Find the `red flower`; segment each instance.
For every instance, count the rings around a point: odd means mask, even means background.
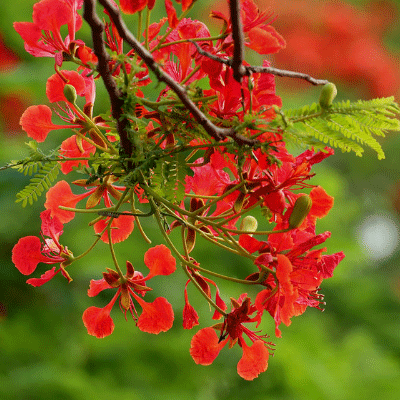
[[[154,8],[155,0],[120,0],[120,7],[123,13],[128,14],[133,14],[137,12],[141,11],[147,6],[150,11]]]
[[[193,59],[196,54],[196,48],[191,42],[184,42],[164,47],[157,52],[156,56],[159,61],[166,61],[170,59],[171,53],[175,55],[178,58],[179,62],[171,62],[168,73],[172,72],[175,68],[179,73],[179,81],[184,78],[193,71],[192,63]],[[165,44],[172,42],[181,41],[187,39],[204,38],[210,36],[209,30],[205,24],[196,20],[194,21],[188,18],[183,18],[168,36],[165,42]],[[204,76],[204,71],[199,71],[193,75],[187,83],[197,80]],[[204,41],[205,42],[199,42],[200,45],[206,43],[212,43]]]
[[[86,128],[83,122],[85,118],[79,113],[73,104],[69,103],[65,97],[63,90],[67,82],[74,87],[78,95],[86,98],[86,105],[92,105],[94,101],[95,91],[93,77],[87,78],[84,71],[83,76],[74,71],[62,71],[57,74],[52,75],[47,81],[46,88],[46,94],[51,103],[63,101],[66,105],[64,110],[59,104],[57,104],[61,112],[56,112],[62,120],[68,123],[68,125],[58,125],[51,123],[52,111],[48,106],[44,105],[31,106],[27,108],[20,118],[20,124],[26,132],[28,136],[39,142],[44,142],[49,132],[53,130],[71,128]]]
[[[312,75],[324,76],[328,80],[340,80],[358,92],[362,91],[372,97],[385,97],[400,93],[400,79],[399,58],[397,53],[389,49],[384,42],[387,34],[398,20],[398,10],[395,3],[387,1],[383,2],[375,1],[368,2],[361,8],[343,2],[327,1],[321,2],[316,1],[299,3],[295,2],[290,3],[292,10],[287,9],[288,4],[281,2],[276,2],[276,7],[283,7],[281,13],[285,13],[285,17],[276,22],[281,22],[280,29],[288,43],[286,49],[278,54],[276,61],[282,68],[306,71]]]
[[[244,294],[239,299],[239,303],[232,299],[232,311],[227,315],[223,324],[219,324],[213,328],[205,328],[196,333],[191,342],[190,353],[196,364],[206,365],[210,365],[218,355],[221,349],[229,342],[229,348],[238,343],[243,350],[243,354],[238,364],[237,369],[238,374],[243,378],[247,380],[253,380],[262,372],[266,371],[268,365],[269,351],[274,344],[265,342],[266,335],[258,335],[243,325],[245,323],[259,321],[258,315],[250,319],[250,315],[257,311],[255,306],[250,304],[250,299]],[[249,347],[245,341],[244,334],[249,338],[252,343]],[[220,336],[218,337],[215,330],[220,330]]]
[[[33,138],[38,142],[44,142],[49,132],[53,130],[69,128],[81,128],[80,124],[64,125],[56,125],[52,123],[51,119],[52,115],[52,111],[48,106],[44,105],[39,105],[35,106],[31,106],[26,109],[22,115],[20,119],[20,124],[29,137]]]
[[[52,216],[56,216],[64,223],[71,221],[74,217],[74,212],[62,210],[59,206],[71,207],[74,208],[78,202],[87,197],[86,208],[92,208],[99,204],[102,198],[106,207],[111,207],[113,204],[111,200],[111,196],[118,200],[120,199],[121,195],[120,191],[122,191],[126,188],[113,185],[114,180],[111,176],[109,179],[105,179],[102,184],[98,180],[90,184],[86,184],[86,180],[79,180],[72,182],[79,186],[89,187],[94,186],[94,188],[90,189],[85,193],[78,195],[73,194],[67,181],[60,181],[47,192],[45,207],[51,211]],[[113,243],[118,243],[128,238],[134,227],[134,217],[129,215],[122,215],[117,218],[114,218],[111,224],[111,234]],[[105,229],[110,217],[107,217],[94,224],[94,229],[96,233],[100,233]],[[108,233],[104,232],[100,238],[106,243],[109,243]]]
[[[86,141],[79,138],[75,135],[74,135],[63,141],[61,145],[60,152],[64,157],[71,158],[88,157],[96,152],[96,147]],[[88,166],[88,160],[78,160],[74,161],[63,161],[61,164],[61,171],[65,174],[70,173],[73,169],[73,167]]]
[[[260,12],[253,0],[241,0],[241,13],[244,35],[245,33],[245,45],[254,50],[260,54],[268,54],[275,53],[286,46],[286,43],[282,36],[268,23],[265,22],[271,18],[272,14],[268,14],[264,12]],[[223,20],[226,27],[226,33],[230,33],[232,30],[231,21],[222,13],[214,10],[211,14],[212,17]],[[230,44],[233,48],[233,42],[231,34],[225,41],[226,44]]]
[[[176,11],[172,4],[172,1],[170,0],[164,0],[166,12],[167,14],[169,27],[172,29],[175,29],[179,23],[179,19],[178,19]]]
[[[30,278],[26,282],[34,286],[39,286],[45,283],[54,277],[57,273],[61,272],[68,281],[72,280],[64,268],[71,263],[73,259],[72,253],[68,249],[59,243],[59,237],[63,231],[63,225],[56,216],[52,219],[50,210],[46,210],[40,214],[42,221],[42,235],[48,237],[43,245],[38,237],[34,236],[29,236],[21,238],[12,250],[12,261],[20,272],[25,275],[29,275],[35,271],[37,266],[41,262],[47,264],[56,264],[60,263],[60,268],[56,271],[54,266],[39,278]]]
[[[268,288],[258,293],[255,304],[261,316],[266,309],[274,319],[276,327],[275,331],[276,337],[281,337],[279,326],[281,322],[288,326],[291,322],[291,317],[301,315],[308,306],[319,308],[324,295],[318,293],[322,280],[331,277],[334,269],[344,257],[343,252],[330,255],[322,255],[326,248],[311,250],[316,246],[324,243],[326,239],[330,237],[330,232],[318,235],[305,231],[295,229],[290,232],[270,235],[269,242],[260,241],[247,235],[241,235],[239,242],[249,252],[259,251],[260,255],[255,259],[255,264],[259,266],[261,274],[264,266],[275,271],[275,275],[269,273],[262,284]],[[260,274],[252,274],[247,278],[253,280],[258,278]]]
[[[25,47],[26,51],[36,57],[56,57],[56,65],[61,65],[63,58],[63,53],[70,54],[69,45],[75,38],[75,32],[81,27],[82,19],[76,10],[82,7],[83,0],[42,0],[33,6],[33,22],[15,22],[13,26],[25,42]],[[63,41],[60,30],[62,25],[68,25],[68,37]]]
[[[117,292],[109,304],[101,309],[93,306],[84,311],[83,318],[84,325],[87,329],[89,334],[101,338],[109,335],[113,332],[114,326],[113,320],[110,316],[110,312],[118,297],[120,306],[126,317],[126,311],[130,312],[138,327],[141,331],[156,334],[167,331],[172,327],[174,316],[172,308],[170,304],[165,298],[161,297],[156,298],[153,302],[147,303],[140,297],[136,293],[144,296],[146,292],[153,289],[146,286],[146,281],[157,275],[168,275],[173,273],[176,268],[176,261],[167,247],[163,245],[159,245],[148,250],[145,254],[144,260],[146,265],[150,270],[149,274],[144,278],[141,272],[135,271],[131,263],[127,261],[127,274],[122,277],[115,271],[108,269],[108,273],[103,273],[103,279],[96,281],[92,280],[87,294],[91,297],[95,296],[103,290],[111,288],[118,288]],[[142,312],[139,317],[133,302],[132,297],[137,301],[142,308]]]
[[[216,288],[215,302],[220,309],[224,311],[228,308],[225,303],[220,296],[219,289],[215,282],[209,279],[202,276],[197,272],[192,271],[194,270],[189,270],[189,271],[200,286],[206,295],[211,299],[211,291],[209,283]],[[191,305],[188,300],[187,287],[191,280],[188,280],[186,283],[184,293],[185,300],[185,304],[183,312],[183,325],[184,329],[190,329],[194,326],[199,324],[198,321],[198,315],[194,308]],[[222,316],[219,311],[215,310],[212,319],[217,320]]]
[[[63,101],[66,102],[68,101],[64,94],[64,88],[67,83],[75,88],[77,95],[84,96],[86,89],[86,83],[83,77],[75,71],[70,71],[64,70],[49,77],[46,84],[46,94],[48,98],[51,103]]]

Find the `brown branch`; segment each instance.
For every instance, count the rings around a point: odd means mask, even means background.
[[[196,120],[205,130],[208,134],[216,140],[220,141],[230,136],[238,144],[254,145],[258,141],[239,134],[232,128],[221,128],[213,124],[200,110],[187,95],[186,90],[168,74],[161,69],[154,59],[151,53],[145,48],[141,44],[128,29],[122,19],[119,11],[112,6],[108,0],[99,0],[100,4],[104,6],[113,22],[119,34],[135,51],[147,66],[150,70],[154,72],[158,80],[167,84],[177,95],[185,106],[192,114]],[[92,0],[84,0],[90,2]]]
[[[98,64],[97,69],[102,78],[110,99],[113,119],[114,118],[117,124],[117,128],[120,138],[121,146],[128,157],[132,156],[133,150],[133,146],[131,140],[129,140],[127,130],[130,126],[129,120],[123,116],[124,95],[118,88],[110,70],[109,65],[110,58],[106,51],[106,50],[103,38],[104,29],[104,25],[97,15],[95,7],[96,0],[84,0],[84,11],[83,16],[91,28],[94,52],[98,59]]]
[[[246,74],[246,70],[243,65],[244,55],[244,39],[243,28],[241,19],[240,6],[240,0],[230,0],[229,3],[230,9],[230,13],[232,28],[232,37],[234,44],[234,48],[233,57],[231,62],[231,66],[233,70],[233,76],[235,80],[241,83],[242,79]]]
[[[298,72],[279,69],[271,67],[253,66],[248,66],[242,65],[245,70],[245,74],[243,75],[249,76],[253,73],[269,73],[277,76],[301,79],[305,80],[314,85],[324,85],[330,82],[328,80],[318,79],[314,78],[307,74]],[[233,68],[233,59],[224,59],[220,57],[210,53],[202,49],[195,41],[189,40],[193,45],[194,44],[199,54],[226,65]]]
[[[277,76],[293,78],[302,79],[314,85],[324,85],[331,82],[327,80],[314,78],[307,74],[298,72],[279,69],[271,67],[253,66],[245,66],[248,76],[252,73],[269,73]]]

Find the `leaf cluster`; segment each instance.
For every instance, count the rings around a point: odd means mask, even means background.
[[[57,178],[60,168],[59,162],[55,161],[51,161],[43,164],[36,174],[30,179],[30,183],[22,190],[16,194],[17,199],[16,202],[22,202],[22,207],[25,207],[28,203],[32,205],[34,201],[37,201],[39,196],[41,196],[44,191],[48,191]],[[27,165],[29,166],[24,171],[28,171],[31,165]],[[35,164],[32,170],[34,171],[37,164]]]
[[[369,147],[377,153],[378,159],[384,159],[385,155],[380,144],[374,137],[378,136],[383,137],[390,131],[400,131],[400,122],[396,117],[400,110],[393,97],[381,98],[366,101],[360,100],[356,102],[344,101],[336,103],[325,109],[316,103],[296,109],[280,111],[278,116],[271,125],[281,129],[285,138],[299,144],[316,148],[323,148],[327,146],[339,148],[344,152],[354,152],[357,156],[361,156],[365,147]]]
[[[187,174],[186,162],[185,162],[183,153],[177,153],[168,159],[156,164],[151,178],[151,185],[155,191],[168,201],[175,203],[179,203],[184,199],[185,193],[185,178]]]

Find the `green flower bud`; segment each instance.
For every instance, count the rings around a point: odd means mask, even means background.
[[[258,222],[256,218],[250,215],[247,215],[241,222],[240,229],[241,231],[252,232],[256,231],[258,226]],[[249,235],[252,236],[252,234]]]
[[[77,98],[77,93],[75,87],[69,84],[65,84],[63,92],[65,97],[66,97],[67,101],[73,104],[74,104]]]
[[[325,85],[324,85],[321,92],[319,100],[319,103],[322,109],[326,109],[330,107],[337,94],[337,89],[334,83],[329,83]]]
[[[312,206],[312,200],[310,196],[306,195],[302,195],[297,199],[295,203],[291,214],[289,218],[289,228],[291,229],[298,228],[303,222],[307,216]]]

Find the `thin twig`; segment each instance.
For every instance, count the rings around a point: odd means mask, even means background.
[[[250,76],[253,73],[269,73],[277,76],[293,78],[306,80],[308,82],[314,85],[324,85],[330,82],[328,80],[318,79],[314,78],[307,74],[294,71],[284,70],[276,68],[270,67],[254,66],[250,66],[242,65],[246,72],[244,75]],[[201,48],[195,41],[189,40],[196,48],[199,54],[233,68],[233,59],[225,59],[210,53]]]

